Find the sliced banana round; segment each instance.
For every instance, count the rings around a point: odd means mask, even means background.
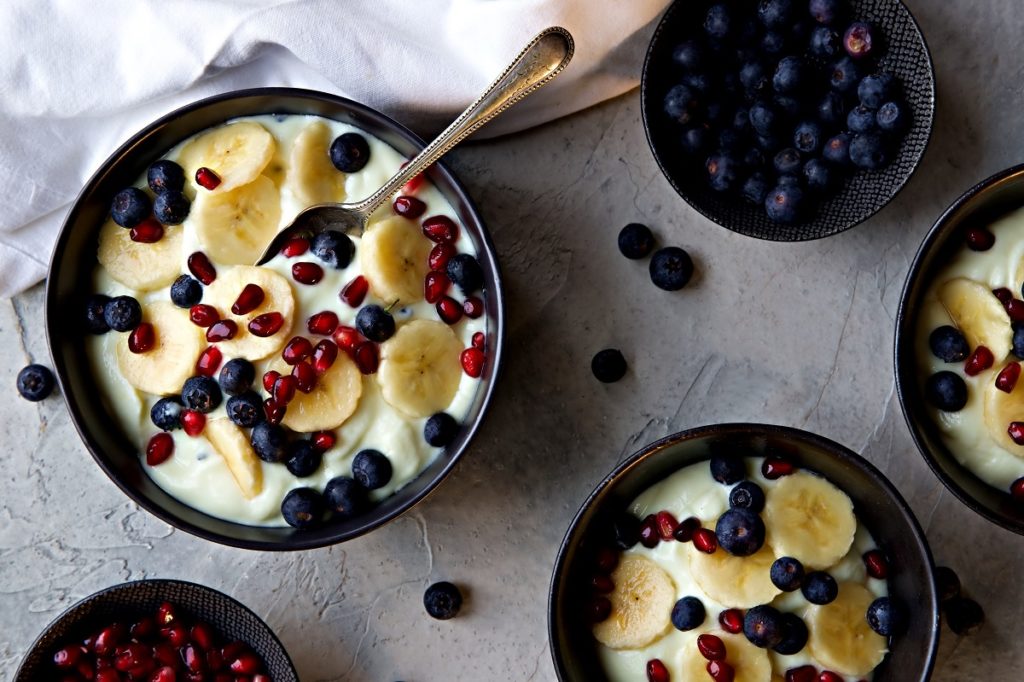
[[[804,614],[809,633],[808,643],[811,655],[823,666],[841,674],[852,676],[866,676],[880,663],[888,651],[886,638],[874,632],[867,623],[866,611],[876,596],[866,588],[856,582],[841,582],[839,586],[838,598],[826,605],[811,605]]]
[[[670,614],[675,601],[675,586],[670,576],[653,561],[638,555],[625,555],[611,576],[615,588],[608,597],[612,605],[609,617],[593,627],[594,637],[604,645],[614,649],[637,649],[646,646],[667,632],[670,626]]]
[[[222,319],[232,319],[237,323],[238,329],[235,338],[219,342],[218,346],[223,354],[230,357],[243,357],[250,360],[259,360],[279,350],[290,337],[295,309],[295,301],[292,285],[285,277],[268,268],[251,266],[236,266],[218,273],[217,279],[205,289],[203,302],[216,307]],[[247,284],[255,284],[264,291],[264,301],[260,306],[246,315],[233,315],[231,307]],[[277,332],[267,337],[261,337],[251,334],[248,329],[248,324],[253,318],[269,312],[279,312],[283,318],[283,324]]]
[[[187,178],[194,178],[196,170],[204,166],[217,174],[221,182],[215,190],[199,190],[197,197],[209,193],[225,193],[256,180],[274,156],[276,144],[274,137],[266,128],[255,122],[247,121],[222,125],[203,133],[184,146],[179,155],[178,162],[184,169]]]
[[[339,171],[330,160],[329,149],[333,139],[330,128],[322,121],[316,121],[306,126],[296,137],[291,151],[288,178],[289,185],[298,200],[307,205],[331,202],[342,202],[345,197],[345,174]]]
[[[452,329],[445,323],[429,320],[415,320],[401,326],[393,337],[381,344],[379,369],[376,375],[384,398],[389,404],[412,418],[428,417],[447,408],[455,397],[462,375],[460,360],[462,345]]]
[[[228,192],[200,193],[194,202],[190,217],[203,250],[217,263],[230,264],[251,264],[257,261],[280,228],[281,212],[280,195],[274,183],[266,176],[260,176],[251,182]]]
[[[700,552],[691,545],[687,549],[690,571],[695,581],[708,596],[727,607],[746,608],[771,602],[781,591],[770,581],[770,568],[776,557],[771,547],[766,544],[756,553],[747,557],[734,556],[720,548],[711,554]]]
[[[224,460],[244,497],[251,499],[260,493],[263,487],[262,466],[250,443],[250,439],[243,430],[226,418],[217,418],[207,422],[204,430],[204,434],[214,449]]]
[[[143,320],[153,326],[155,334],[155,345],[145,353],[133,353],[128,347],[128,334],[122,334],[115,347],[119,369],[126,381],[140,391],[157,395],[170,395],[179,393],[186,379],[193,375],[196,359],[206,345],[202,330],[189,320],[188,312],[167,301],[157,301],[143,306]]]
[[[165,226],[163,236],[159,241],[151,243],[134,242],[130,237],[130,231],[109,220],[100,229],[97,259],[115,281],[138,291],[151,291],[171,284],[181,273],[183,242],[183,229],[179,226]]]
[[[984,392],[983,414],[985,426],[993,440],[1006,451],[1020,458],[1024,458],[1024,447],[1017,444],[1010,437],[1008,431],[1011,422],[1018,421],[1024,421],[1024,385],[1018,385],[1009,394],[996,387],[995,381],[990,381],[985,384]]]
[[[404,306],[424,299],[424,280],[429,271],[428,258],[433,245],[422,233],[417,224],[399,216],[393,216],[377,222],[371,222],[363,236],[358,248],[362,271],[368,282],[371,291],[377,298],[389,302],[399,300]]]
[[[766,490],[766,503],[763,516],[767,531],[767,540],[778,557],[787,556],[798,558],[808,569],[826,569],[842,559],[850,549],[857,527],[852,501],[844,492],[824,478],[806,471],[799,471],[780,479]]]
[[[733,669],[735,673],[734,682],[772,682],[772,664],[767,650],[759,648],[752,644],[741,634],[733,634],[722,631],[713,631],[709,633],[721,639],[726,649],[726,661]],[[706,668],[708,661],[700,652],[695,639],[684,647],[683,658],[683,680],[697,682],[712,682]]]
[[[1012,345],[1012,334],[1011,321],[1001,302],[995,297],[987,286],[966,278],[955,278],[942,284],[938,290],[938,298],[959,330],[963,333],[972,349],[980,345],[986,346],[993,354],[997,363],[1006,357]]]
[[[340,352],[332,366],[319,378],[311,393],[296,392],[291,402],[287,405],[282,424],[294,431],[304,433],[337,428],[347,421],[356,410],[363,392],[363,375],[347,353]],[[293,368],[278,357],[269,368],[286,376]]]

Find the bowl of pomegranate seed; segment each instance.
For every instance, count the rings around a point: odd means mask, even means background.
[[[916,445],[935,474],[955,496],[985,518],[1009,530],[1024,535],[1024,382],[1019,381],[1024,353],[1024,267],[1020,262],[1020,250],[1024,244],[1024,166],[1015,166],[982,181],[960,196],[938,219],[920,247],[908,273],[896,319],[895,370],[897,390],[904,415]]]
[[[50,624],[31,646],[15,677],[18,682],[75,682],[79,681],[112,682],[139,680],[158,682],[192,679],[217,680],[248,680],[252,682],[297,682],[299,678],[286,651],[272,630],[246,606],[217,590],[185,581],[154,579],[119,584],[96,593],[75,604]]]
[[[878,682],[924,682],[929,679],[938,641],[939,612],[930,550],[920,526],[898,491],[868,461],[833,441],[793,428],[756,424],[721,424],[687,430],[650,444],[623,462],[595,488],[572,521],[556,559],[549,595],[549,638],[559,680],[775,679],[821,681],[870,678]]]
[[[469,445],[489,405],[503,355],[504,313],[500,273],[491,240],[472,201],[452,173],[438,163],[403,186],[391,205],[374,212],[364,233],[294,231],[283,244],[273,238],[309,205],[359,200],[375,191],[424,146],[420,139],[388,117],[348,99],[306,90],[270,88],[229,93],[190,104],[147,126],[105,161],[74,204],[55,245],[47,288],[47,329],[55,370],[75,424],[97,463],[136,503],[175,527],[216,542],[258,550],[297,550],[341,542],[369,532],[409,510],[442,481]],[[266,259],[260,257],[271,242],[281,247]]]

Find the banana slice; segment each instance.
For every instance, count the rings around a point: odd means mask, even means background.
[[[258,260],[269,243],[279,230],[281,215],[280,195],[274,183],[266,176],[259,176],[250,183],[228,192],[208,192],[198,194],[190,216],[197,236],[204,251],[217,263],[250,265]]]
[[[291,284],[285,277],[267,268],[251,266],[237,266],[218,274],[217,279],[205,289],[203,302],[215,307],[223,318],[234,320],[238,326],[236,337],[218,344],[222,353],[230,357],[243,357],[250,360],[259,360],[279,350],[290,337],[294,316],[295,300]],[[230,308],[245,287],[249,283],[258,285],[264,292],[264,302],[253,311],[244,315],[233,315]],[[248,329],[249,320],[268,312],[279,312],[284,319],[281,328],[271,336],[261,337],[251,334]]]
[[[143,319],[154,327],[156,340],[153,348],[146,352],[137,354],[129,351],[126,334],[122,334],[123,339],[118,339],[115,352],[120,372],[127,382],[140,391],[158,395],[170,395],[179,393],[185,380],[193,375],[196,359],[206,345],[202,330],[189,320],[188,312],[167,301],[158,301],[143,306]]]
[[[1017,444],[1009,437],[1008,428],[1013,421],[1024,421],[1024,386],[1018,386],[1010,393],[1006,393],[996,387],[994,381],[988,381],[985,386],[983,409],[984,421],[990,435],[1001,448],[1018,457],[1024,458],[1024,447]]]
[[[329,147],[332,141],[332,134],[329,127],[323,121],[317,121],[304,128],[295,139],[290,158],[289,183],[297,199],[305,205],[310,205],[329,202],[342,202],[345,197],[345,174],[337,170],[329,159]]]
[[[846,555],[853,541],[857,526],[852,502],[846,494],[826,479],[805,471],[798,471],[779,480],[776,485],[767,489],[764,521],[767,528],[767,542],[774,548],[777,557],[788,556],[798,558],[808,569],[824,569],[833,565]]]
[[[670,576],[653,561],[638,555],[624,556],[611,576],[615,589],[609,596],[612,606],[609,618],[593,626],[594,637],[604,645],[614,649],[638,649],[646,646],[664,634],[670,628],[670,617],[675,598],[675,586]]]
[[[713,631],[709,633],[720,638],[725,645],[726,651],[726,661],[735,671],[734,682],[772,682],[772,664],[767,650],[759,648],[750,643],[744,635],[727,633],[723,631]],[[699,651],[695,639],[684,646],[683,657],[683,680],[697,682],[712,682],[706,668],[708,662]]]
[[[958,328],[966,337],[972,349],[980,345],[986,346],[993,354],[997,364],[1005,358],[1012,346],[1012,333],[1011,322],[1002,304],[987,287],[975,281],[964,278],[956,278],[943,283],[938,291],[938,298]]]
[[[454,398],[461,380],[460,356],[463,346],[452,329],[445,323],[428,320],[416,320],[402,325],[394,336],[382,344],[379,370],[376,375],[384,398],[389,404],[412,418],[427,417],[448,407]]]
[[[212,193],[225,193],[254,181],[262,172],[274,155],[276,144],[273,135],[263,126],[253,122],[236,122],[216,127],[200,135],[186,145],[181,151],[177,162],[185,169],[186,178],[194,178],[196,170],[201,167],[207,167],[220,177],[221,182],[214,191],[200,190],[197,196]]]
[[[99,234],[98,259],[113,279],[126,286],[139,291],[151,291],[171,284],[181,273],[183,242],[183,228],[179,226],[165,226],[164,235],[159,241],[152,243],[133,242],[130,237],[130,231],[109,220],[102,227]]]
[[[826,668],[848,676],[864,676],[871,672],[882,660],[887,652],[887,639],[871,630],[866,619],[867,609],[875,598],[874,594],[860,584],[852,582],[841,582],[837,599],[826,605],[811,605],[804,614],[809,633],[809,649],[813,657]]]
[[[207,422],[204,433],[213,447],[224,459],[231,473],[246,499],[252,499],[261,492],[263,486],[262,467],[244,431],[226,418],[218,418]]]
[[[297,432],[304,433],[337,428],[347,421],[357,408],[363,391],[363,375],[347,353],[340,352],[332,366],[324,374],[319,377],[316,385],[310,393],[296,392],[294,397],[287,407],[281,424]],[[269,368],[283,375],[289,374],[293,368],[277,357]]]
[[[362,239],[358,249],[362,271],[368,282],[372,293],[378,298],[389,303],[397,299],[405,306],[423,299],[423,282],[429,270],[428,258],[432,245],[415,223],[399,216],[394,216],[371,224]]]
[[[690,571],[695,581],[707,595],[716,601],[729,607],[746,608],[771,602],[781,591],[770,581],[770,568],[776,557],[770,546],[766,544],[755,554],[745,557],[734,556],[721,549],[709,555],[699,551],[690,545],[687,550],[689,559]]]

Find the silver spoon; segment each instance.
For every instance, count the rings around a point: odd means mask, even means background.
[[[510,107],[552,80],[569,63],[574,51],[574,41],[569,32],[562,27],[551,27],[538,34],[476,101],[469,106],[455,121],[413,159],[399,170],[384,186],[363,201],[347,204],[320,204],[309,207],[300,212],[290,225],[277,234],[255,265],[261,265],[273,258],[288,239],[297,232],[314,234],[328,230],[340,231],[358,237],[364,233],[369,216],[411,179],[434,163],[469,135]]]

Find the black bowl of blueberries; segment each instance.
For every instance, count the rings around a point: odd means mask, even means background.
[[[676,0],[665,13],[649,46],[642,77],[642,109],[647,138],[660,168],[681,197],[706,217],[732,231],[766,240],[795,241],[825,237],[853,227],[876,213],[900,191],[918,166],[930,138],[934,113],[935,89],[933,68],[925,39],[908,9],[898,0],[752,0],[748,2]]]

